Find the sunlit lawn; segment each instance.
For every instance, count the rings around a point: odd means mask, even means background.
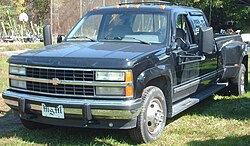
[[[21,50],[28,49],[35,49],[39,48],[43,46],[43,43],[12,43],[14,44],[9,43],[1,44],[1,41],[0,43],[0,52],[9,51]]]

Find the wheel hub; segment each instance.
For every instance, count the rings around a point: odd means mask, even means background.
[[[164,120],[164,113],[162,109],[162,105],[160,101],[157,99],[153,99],[149,104],[147,110],[146,120],[147,128],[149,132],[149,133],[154,134],[158,132],[161,128]]]

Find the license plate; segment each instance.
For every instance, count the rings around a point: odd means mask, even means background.
[[[46,117],[55,118],[64,119],[64,110],[63,105],[59,105],[55,107],[45,106],[47,105],[43,103],[41,104],[42,106],[42,116]]]

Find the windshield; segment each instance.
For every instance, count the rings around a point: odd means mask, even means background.
[[[93,14],[84,17],[76,26],[70,33],[66,39],[66,41],[114,41],[135,42],[147,44],[156,43],[161,43],[165,42],[166,38],[166,30],[167,18],[165,13],[160,13],[152,12],[148,13],[132,12],[126,12],[120,13],[115,13]]]

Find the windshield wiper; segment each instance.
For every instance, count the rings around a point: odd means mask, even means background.
[[[136,40],[143,44],[146,44],[151,45],[151,43],[149,42],[144,41],[140,39],[138,39],[134,37],[125,37],[127,36],[123,37],[117,36],[119,37],[113,37],[112,39],[118,40],[127,39],[131,39]],[[109,39],[107,37],[104,39]]]
[[[97,41],[89,37],[85,36],[74,36],[76,37],[67,38],[70,39],[83,39],[81,38],[86,39],[88,39],[92,42],[96,42]]]
[[[124,37],[124,38],[137,40],[138,41],[143,44],[146,44],[151,45],[151,43],[146,41],[144,41],[140,39],[132,37]]]

